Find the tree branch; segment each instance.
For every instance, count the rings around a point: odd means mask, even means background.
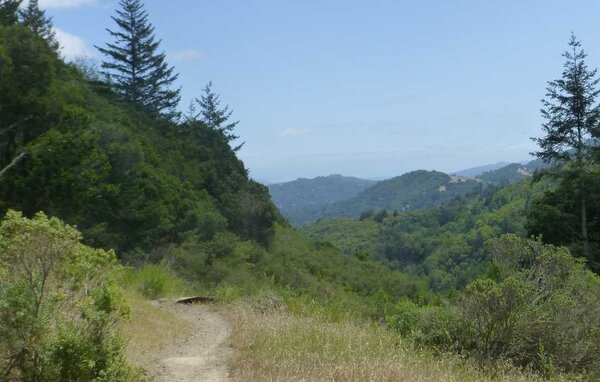
[[[15,166],[26,157],[27,153],[25,152],[23,152],[16,157],[15,157],[11,163],[5,167],[0,172],[0,180],[4,175],[5,173],[13,167]]]

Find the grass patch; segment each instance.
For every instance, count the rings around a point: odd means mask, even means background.
[[[450,354],[435,354],[430,351],[415,348],[408,340],[404,340],[396,333],[376,325],[348,320],[337,322],[328,321],[326,317],[291,314],[280,309],[269,311],[256,308],[255,302],[238,304],[233,314],[234,330],[232,344],[241,353],[234,367],[234,376],[241,381],[384,381],[485,381],[530,382],[547,380],[532,373],[525,373],[507,365],[500,364],[482,369],[473,361]],[[573,380],[559,376],[552,381]]]
[[[171,343],[189,335],[192,326],[186,321],[169,312],[166,311],[155,305],[136,292],[127,289],[124,293],[126,300],[131,309],[130,314],[130,320],[119,325],[119,330],[123,338],[126,339],[126,353],[127,357],[131,363],[137,366],[143,366],[151,364],[155,359],[157,354],[161,353],[162,349],[166,347]]]
[[[188,284],[182,279],[173,273],[170,269],[162,265],[148,264],[140,268],[129,268],[125,270],[124,279],[124,286],[128,289],[134,290],[141,295],[149,299],[155,299],[169,296],[182,295],[189,291]]]

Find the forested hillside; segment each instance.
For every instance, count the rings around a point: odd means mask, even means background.
[[[487,165],[479,166],[455,172],[452,173],[459,176],[472,177],[476,177],[486,172],[497,170],[501,168],[505,167],[511,163],[508,162],[500,162],[496,163]]]
[[[3,25],[0,30],[1,52],[3,61],[0,86],[1,128],[4,139],[1,149],[2,167],[13,165],[3,175],[0,185],[0,198],[3,210],[10,208],[22,211],[29,215],[41,210],[78,226],[88,243],[106,248],[115,248],[122,256],[133,251],[149,252],[164,245],[183,242],[187,237],[195,236],[208,241],[220,232],[230,231],[244,238],[266,243],[279,216],[269,197],[266,188],[249,179],[243,163],[237,159],[222,132],[200,120],[189,119],[179,123],[165,118],[152,118],[142,109],[127,106],[103,83],[86,79],[77,68],[61,61],[56,51],[23,25]]]
[[[300,180],[279,185],[271,185],[269,189],[284,216],[295,226],[300,226],[320,219],[336,217],[350,217],[357,218],[362,215],[391,214],[395,212],[416,210],[429,206],[440,205],[459,197],[481,190],[486,186],[476,179],[459,176],[450,176],[440,172],[419,170],[390,179],[378,182],[368,181],[336,176],[317,178],[313,180]]]
[[[541,160],[537,159],[526,164],[514,163],[508,165],[494,170],[484,172],[476,177],[476,178],[495,185],[506,185],[510,183],[517,182],[526,179],[533,179],[533,177],[536,173],[540,173],[544,170],[550,168],[552,165]]]
[[[295,226],[300,226],[306,223],[314,220],[322,208],[330,204],[355,197],[368,188],[374,185],[375,181],[337,175],[330,175],[332,176],[319,177],[312,179],[300,179],[290,182],[269,185],[268,188],[275,204],[286,218]]]
[[[320,221],[301,229],[311,238],[331,242],[349,255],[367,257],[381,261],[405,272],[427,276],[430,288],[436,291],[447,291],[464,287],[467,283],[482,275],[489,265],[489,257],[483,247],[489,239],[510,233],[523,237],[527,236],[526,223],[526,214],[535,198],[540,196],[547,184],[538,183],[533,186],[526,180],[503,188],[490,187],[483,192],[463,198],[457,198],[446,204],[398,214],[397,216],[389,215],[377,221],[375,215],[361,219],[340,218]]]
[[[462,177],[452,177],[442,172],[418,170],[404,175],[380,182],[365,191],[356,197],[327,206],[320,212],[320,217],[359,217],[362,213],[370,210],[374,211],[385,210],[389,212],[417,210],[426,206],[439,205],[450,201],[456,197],[461,197],[473,192],[477,192],[484,186],[476,180]]]

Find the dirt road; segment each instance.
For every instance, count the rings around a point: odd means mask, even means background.
[[[177,340],[165,348],[157,358],[153,365],[149,365],[148,370],[150,377],[154,380],[160,382],[229,382],[229,368],[233,355],[233,350],[229,348],[227,342],[231,332],[231,325],[215,306],[196,304],[191,305],[177,304],[171,301],[158,303],[161,308],[175,314],[192,325],[192,329],[187,337]]]

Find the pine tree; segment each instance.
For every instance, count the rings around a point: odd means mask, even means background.
[[[224,108],[220,108],[221,101],[219,96],[212,91],[212,82],[209,82],[204,89],[200,99],[196,98],[196,102],[200,107],[200,111],[197,117],[201,120],[211,129],[220,132],[228,143],[239,138],[239,136],[235,135],[233,131],[240,121],[228,122],[233,112],[227,104]],[[243,143],[234,148],[234,151],[238,151],[243,145]]]
[[[107,43],[105,48],[96,47],[109,59],[102,64],[105,73],[114,83],[115,89],[127,102],[148,112],[171,119],[177,118],[180,114],[175,110],[180,100],[180,89],[171,89],[178,77],[173,68],[167,65],[165,52],[158,53],[161,40],[156,40],[154,28],[148,20],[148,15],[143,6],[142,0],[121,0],[119,4],[121,8],[117,12],[117,17],[112,17],[119,29],[117,31],[107,30],[114,39],[114,43]]]
[[[19,8],[23,0],[0,0],[0,25],[12,25],[16,24],[19,20]]]
[[[564,181],[575,182],[579,201],[581,230],[581,238],[586,256],[590,256],[587,209],[588,192],[586,185],[586,176],[590,167],[594,161],[594,140],[598,134],[598,126],[600,119],[600,108],[595,99],[600,93],[598,86],[600,79],[596,78],[596,70],[589,70],[585,62],[586,55],[581,46],[581,42],[572,34],[569,44],[569,49],[562,54],[565,59],[564,69],[561,79],[548,82],[546,99],[542,100],[543,107],[541,113],[546,122],[542,125],[545,136],[541,138],[532,138],[540,146],[540,151],[533,153],[547,163],[556,163],[562,170],[553,172],[554,176]]]
[[[30,0],[25,8],[20,13],[22,24],[26,26],[36,35],[44,39],[53,50],[57,50],[59,46],[54,33],[51,18],[47,17],[44,11],[40,9],[38,0]]]

